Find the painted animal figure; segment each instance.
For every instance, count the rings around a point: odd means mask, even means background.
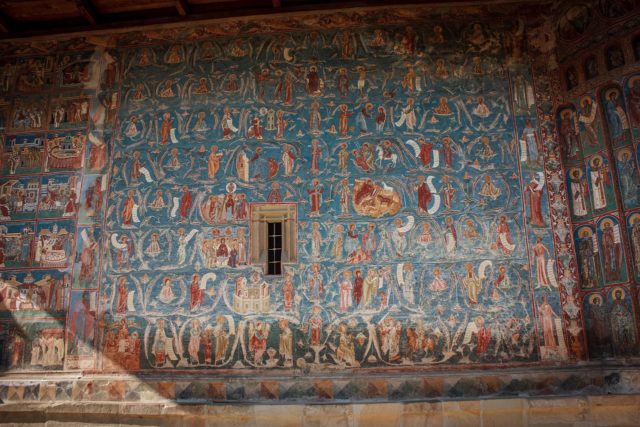
[[[396,153],[385,153],[385,150],[380,146],[376,146],[376,153],[377,157],[376,162],[377,165],[382,168],[386,162],[390,162],[390,166],[395,167],[397,162],[398,156]]]

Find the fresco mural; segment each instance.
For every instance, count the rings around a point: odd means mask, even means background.
[[[637,86],[637,65],[629,64],[629,49],[622,44],[595,40],[591,44],[589,55],[572,53],[586,49],[574,46],[560,45],[559,49],[567,68],[583,55],[586,80],[593,79],[598,73],[598,68],[590,65],[604,64],[609,72],[604,82],[585,83],[577,82],[581,87],[570,94],[556,113],[567,172],[566,182],[571,196],[571,213],[580,279],[581,295],[584,307],[590,358],[620,357],[637,351],[637,321],[626,315],[626,309],[635,302],[633,297],[626,298],[628,293],[633,294],[637,285],[638,251],[634,249],[639,236],[634,225],[638,204],[638,166]],[[629,14],[634,5],[623,1],[600,2],[599,8],[591,9],[607,19],[617,19]],[[618,330],[631,331],[633,338],[623,339]],[[631,48],[637,35],[629,34],[619,40],[629,39]],[[617,325],[611,327],[613,306]]]
[[[515,118],[509,77],[516,74],[524,97],[531,93],[529,76],[503,66],[510,55],[502,46],[500,29],[477,23],[423,35],[410,27],[308,34],[148,46],[123,51],[121,126],[116,134],[106,224],[107,245],[101,291],[101,311],[115,322],[125,322],[141,358],[126,363],[141,369],[212,367],[334,368],[516,361],[568,358],[559,315],[553,247],[545,217],[548,209],[545,178],[541,170],[541,141],[530,113],[533,102],[522,102],[522,114]],[[284,266],[283,277],[268,276],[261,266],[247,262],[249,208],[253,203],[297,202],[299,262]],[[534,286],[545,313],[536,314]],[[545,342],[537,343],[537,328],[545,329]]]
[[[123,33],[111,47],[69,46],[52,56],[10,58],[7,91],[12,96],[3,135],[0,243],[0,321],[14,320],[21,328],[11,329],[1,360],[6,370],[212,370],[240,372],[256,369],[328,372],[357,369],[426,369],[532,365],[583,360],[589,355],[632,355],[638,350],[630,278],[639,277],[640,219],[617,210],[638,208],[638,155],[632,144],[637,130],[633,106],[635,83],[629,82],[552,107],[548,99],[552,83],[528,52],[540,53],[540,45],[524,46],[525,22],[452,20],[439,22],[398,19],[383,23],[244,32],[242,38],[227,34]],[[277,274],[270,274],[260,226],[268,209],[284,212],[285,207],[295,214],[282,220],[283,262]],[[581,38],[594,16],[582,7],[561,23],[563,37]],[[627,239],[635,253],[624,253]]]

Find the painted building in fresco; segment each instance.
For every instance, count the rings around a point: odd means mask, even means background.
[[[635,356],[638,350],[636,282],[640,276],[640,147],[640,76],[631,71],[640,61],[640,36],[631,33],[583,61],[561,56],[562,67],[546,59],[558,41],[584,40],[598,20],[637,20],[636,11],[622,7],[612,10],[594,7],[567,11],[555,29],[539,19],[450,18],[443,10],[343,12],[300,19],[273,18],[177,29],[124,33],[95,40],[79,38],[53,42],[46,54],[31,44],[6,44],[0,74],[0,128],[3,144],[0,189],[0,363],[6,371],[72,370],[123,371],[197,370],[239,372],[255,369],[332,371],[508,367],[571,363],[594,358]],[[269,275],[255,252],[254,211],[265,204],[288,206],[293,252],[280,275]],[[618,79],[597,80],[615,71]]]

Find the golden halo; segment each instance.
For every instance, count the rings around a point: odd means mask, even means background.
[[[610,218],[605,218],[600,222],[599,226],[601,230],[604,230],[604,226],[607,224],[611,225],[612,229],[613,228],[615,224],[614,223]]]
[[[594,305],[594,300],[596,297],[600,298],[600,303],[599,301],[598,305],[601,305],[604,299],[602,295],[598,293],[594,293],[588,297],[588,300],[590,305]]]
[[[617,158],[622,161],[622,154],[625,153],[629,154],[630,157],[633,157],[631,150],[629,147],[628,147],[621,149],[617,154]]]
[[[582,170],[579,168],[573,168],[569,170],[570,176],[571,177],[573,177],[575,171],[578,171],[578,174],[577,179],[578,179],[582,178],[583,174]]]
[[[604,161],[602,156],[600,155],[594,155],[589,162],[591,166],[595,166],[594,165],[593,163],[595,159],[599,159],[602,166],[603,163],[604,165]]]
[[[628,223],[633,225],[636,220],[640,220],[640,213],[634,213],[634,214],[630,216],[628,220],[630,222]]]
[[[572,115],[574,112],[573,108],[567,107],[560,110],[560,117],[562,117],[568,112]]]
[[[582,106],[585,100],[588,100],[590,104],[593,104],[594,102],[591,96],[587,95],[584,95],[580,100],[580,106]]]
[[[591,237],[593,234],[592,230],[588,227],[583,227],[578,230],[578,234],[580,237],[584,237],[587,236]]]
[[[609,99],[611,94],[613,93],[616,95],[616,99],[618,96],[619,98],[620,92],[617,88],[611,88],[605,92],[605,96],[607,100]]]
[[[634,76],[629,79],[627,85],[630,88],[632,88],[634,85],[636,81],[640,81],[640,76]]]
[[[610,290],[609,294],[613,297],[618,290],[622,292],[622,299],[625,299],[626,295],[626,291],[621,287],[615,287]]]

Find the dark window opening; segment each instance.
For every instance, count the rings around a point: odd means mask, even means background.
[[[282,222],[268,222],[268,230],[267,240],[268,244],[267,265],[267,275],[282,275]]]

